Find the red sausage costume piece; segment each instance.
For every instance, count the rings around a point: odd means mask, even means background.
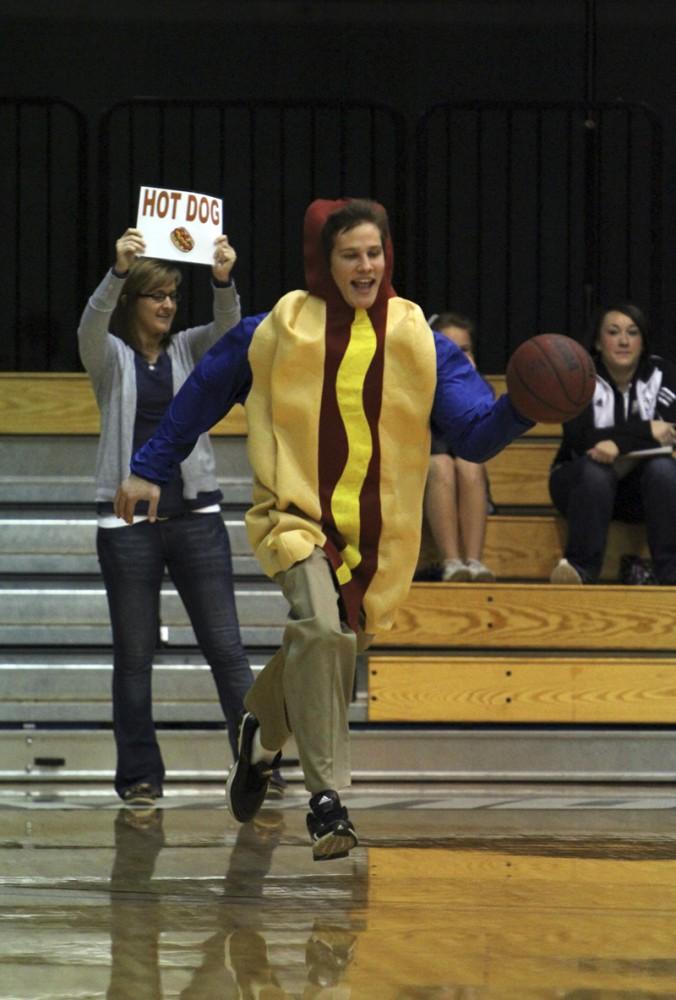
[[[325,549],[338,581],[348,624],[371,633],[391,627],[395,610],[406,596],[419,553],[422,505],[430,447],[429,419],[436,383],[436,357],[433,336],[418,305],[397,297],[391,285],[393,254],[390,240],[385,241],[386,269],[374,306],[367,310],[348,306],[334,282],[320,236],[327,218],[348,202],[319,200],[308,206],[304,226],[305,269],[308,291],[293,291],[284,296],[256,330],[248,353],[254,380],[247,401],[249,458],[254,472],[254,503],[247,515],[248,535],[264,571],[271,576],[308,557],[316,545]]]

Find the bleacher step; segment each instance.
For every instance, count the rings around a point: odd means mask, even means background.
[[[42,625],[48,623],[56,626],[79,625],[105,625],[109,620],[106,593],[101,581],[74,580],[65,582],[55,581],[35,586],[3,582],[0,586],[0,628],[11,625],[24,626]],[[241,582],[235,588],[235,597],[241,625],[283,625],[286,619],[288,606],[278,587],[270,581],[263,580],[259,582]],[[190,622],[186,610],[175,588],[168,581],[162,585],[160,602],[161,622],[168,628],[185,626]]]
[[[8,555],[49,554],[96,554],[97,523],[95,516],[70,511],[57,515],[37,515],[24,512],[17,512],[9,516],[5,512],[0,518],[0,556]],[[243,517],[224,515],[224,522],[227,528],[233,554],[251,554]]]
[[[655,586],[515,584],[474,584],[414,583],[405,603],[398,611],[393,629],[376,636],[375,647],[429,648],[442,647],[487,649],[594,650],[674,651],[676,647],[676,588]]]
[[[372,654],[368,664],[368,719],[378,723],[441,723],[508,724],[520,723],[642,725],[656,724],[671,725],[676,717],[676,654],[660,656],[640,655],[611,656],[567,654],[528,655],[521,653],[508,656],[483,653],[467,655]]]
[[[0,434],[2,461],[0,468],[0,505],[34,505],[75,504],[87,506],[90,512],[94,512],[96,455],[98,440],[95,434]],[[226,503],[247,506],[251,500],[251,472],[246,453],[246,439],[238,436],[212,437],[217,475]]]
[[[25,667],[19,672],[16,668],[0,667],[0,723],[4,727],[67,725],[87,728],[99,724],[110,724],[112,716],[111,688],[112,668],[108,666],[82,666],[74,670],[33,667]],[[217,699],[215,686],[208,666],[167,668],[155,663],[153,667],[153,717],[156,724],[190,725],[198,729],[205,726],[223,725],[223,714]],[[361,696],[350,705],[349,719],[353,722],[366,722],[366,699]],[[252,662],[255,675],[264,664]]]
[[[551,502],[548,489],[549,470],[559,445],[559,441],[550,441],[517,439],[487,463],[492,498],[497,507],[516,505],[529,507],[551,507]]]
[[[566,523],[561,517],[547,513],[539,515],[518,514],[490,516],[487,523],[483,560],[495,573],[498,579],[548,582],[552,570],[564,553],[566,537]],[[602,582],[619,583],[622,557],[626,555],[650,557],[644,524],[630,524],[613,521],[610,526],[601,574]]]
[[[0,578],[10,576],[50,575],[66,577],[89,576],[101,576],[96,550],[96,519],[90,512],[75,508],[58,512],[32,511],[21,508],[4,512],[0,519]],[[229,536],[234,574],[239,577],[262,577],[260,565],[251,552],[243,517],[233,513],[226,513],[223,517]]]
[[[50,514],[31,512],[25,510],[5,511],[0,520],[0,577],[12,574],[99,575],[96,553],[96,519],[89,514],[75,509]],[[547,581],[553,567],[561,556],[565,540],[565,522],[553,513],[496,515],[488,518],[484,557],[499,579]],[[612,522],[601,576],[604,581],[619,581],[621,557],[626,554],[649,556],[644,526],[640,524],[624,524]],[[224,517],[230,540],[234,571],[237,576],[262,576],[262,571],[249,546],[243,515],[227,512]],[[429,563],[438,558],[426,533]]]
[[[543,585],[561,552],[565,526],[552,509],[546,482],[560,427],[539,424],[488,463],[492,494],[499,513],[489,519],[484,557],[505,583],[486,585],[415,584],[392,632],[378,637],[369,662],[381,666],[375,701],[367,702],[366,672],[361,665],[352,711],[354,780],[673,781],[676,776],[676,745],[671,678],[676,652],[672,588],[566,587]],[[95,555],[94,477],[97,419],[86,377],[39,378],[20,397],[1,438],[0,503],[4,520],[0,534],[0,681],[0,781],[111,781],[114,757],[110,720],[111,640],[106,601]],[[168,780],[223,781],[230,760],[213,686],[178,596],[168,582],[162,596],[162,640],[154,666],[155,713],[168,766]],[[241,517],[252,496],[243,415],[240,409],[212,435],[229,524],[243,638],[256,671],[281,640],[288,606],[276,588],[263,578],[247,544]],[[646,554],[643,528],[612,525],[604,576],[615,581],[622,553]],[[382,679],[387,658],[402,676]],[[412,666],[420,669],[425,658],[429,661],[412,685]]]
[[[645,782],[673,782],[676,778],[676,733],[675,728],[618,730],[603,728],[567,729],[508,727],[367,728],[357,724],[352,727],[353,781],[421,781],[512,782],[524,781]],[[113,782],[114,748],[110,730],[87,730],[75,728],[45,729],[29,727],[23,730],[0,730],[0,780],[33,783],[76,781]],[[193,781],[224,782],[231,758],[224,730],[189,728],[158,730],[167,769],[166,782]],[[285,758],[292,763],[296,756],[292,742],[285,749]],[[298,769],[292,764],[285,774],[298,780]],[[506,806],[510,795],[506,788]]]

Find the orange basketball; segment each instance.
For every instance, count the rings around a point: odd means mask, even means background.
[[[537,422],[564,422],[578,415],[590,402],[594,393],[596,372],[591,356],[578,342],[566,336],[552,333],[546,333],[530,338],[516,349],[509,360],[506,372],[507,389],[513,405],[521,414]]]

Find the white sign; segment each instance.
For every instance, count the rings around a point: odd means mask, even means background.
[[[141,187],[137,220],[137,227],[143,235],[146,246],[145,256],[194,263],[213,264],[214,240],[222,233],[222,200],[211,196],[197,193],[148,187]]]

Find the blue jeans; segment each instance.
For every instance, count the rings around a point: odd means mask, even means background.
[[[113,639],[113,721],[117,752],[115,787],[118,793],[140,782],[146,782],[161,790],[165,771],[152,716],[151,677],[153,656],[159,637],[161,583],[166,566],[187,611],[200,648],[210,666],[227,726],[231,746],[235,754],[238,722],[244,708],[244,696],[254,679],[241,639],[234,597],[229,539],[220,513],[190,514],[151,524],[147,521],[119,528],[98,530],[97,550],[108,599]]]
[[[585,455],[555,467],[550,474],[549,488],[553,504],[568,521],[568,537],[564,555],[587,582],[596,582],[600,575],[610,522],[614,519],[632,523],[644,522],[655,575],[660,584],[676,585],[676,460],[666,455],[640,460],[635,468],[623,478],[619,478],[613,466],[599,463]]]

